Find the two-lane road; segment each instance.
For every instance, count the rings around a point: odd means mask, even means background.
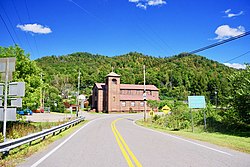
[[[99,118],[92,118],[92,120],[83,126],[67,138],[56,142],[46,150],[31,157],[19,166],[60,167],[77,167],[81,166],[92,167],[122,167],[133,166],[156,167],[178,167],[193,166],[191,167],[212,166],[225,167],[232,166],[250,167],[250,155],[227,149],[206,143],[190,140],[140,127],[134,124],[135,119],[142,118],[142,114],[136,114],[130,115],[126,114],[122,115],[115,114],[113,115],[98,115]]]

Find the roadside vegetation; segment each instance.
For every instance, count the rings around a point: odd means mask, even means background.
[[[250,152],[250,143],[249,132],[246,132],[249,134],[243,133],[239,133],[236,135],[218,132],[205,132],[202,127],[195,127],[193,134],[191,129],[188,129],[174,130],[170,128],[164,127],[152,122],[151,118],[146,122],[145,122],[141,120],[136,122],[138,124],[145,127],[149,128],[166,133],[167,133],[183,137],[206,142],[218,145],[219,146],[225,147],[239,151],[244,152],[249,154]]]
[[[20,138],[24,136],[26,136],[33,133],[39,132],[43,130],[52,128],[52,127],[60,125],[68,121],[68,120],[57,122],[27,122],[24,120],[19,120],[21,121],[11,122],[7,122],[7,130],[6,134],[8,139],[15,139]],[[3,142],[3,136],[0,132],[0,141]],[[2,125],[4,124],[0,124],[0,128],[2,129]]]
[[[150,118],[148,122],[139,122],[139,124],[148,127],[152,128],[157,129],[178,135],[203,141],[209,142],[244,152],[250,153],[250,66],[247,66],[247,69],[245,70],[238,71],[230,75],[229,79],[233,87],[230,91],[232,92],[231,96],[227,96],[227,104],[221,104],[218,106],[214,106],[209,101],[205,109],[189,109],[186,101],[182,101],[175,99],[171,99],[159,101],[148,101],[149,106],[153,108],[161,108],[166,105],[172,109],[169,112],[161,115],[155,115]],[[194,133],[192,133],[191,112],[193,117],[194,127]],[[206,120],[206,127],[205,129],[204,113]]]

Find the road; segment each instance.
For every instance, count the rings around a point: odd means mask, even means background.
[[[89,114],[85,116],[91,120],[69,136],[57,141],[49,146],[47,149],[28,158],[24,163],[19,165],[21,167],[33,167],[37,166],[42,167],[77,167],[81,166],[92,167],[123,167],[132,166],[155,167],[202,167],[206,166],[221,167],[250,167],[250,154],[242,153],[203,142],[195,141],[147,129],[136,125],[133,120],[144,117],[140,114],[113,114],[109,115],[93,114]]]

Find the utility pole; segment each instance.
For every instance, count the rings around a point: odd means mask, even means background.
[[[147,107],[146,109],[147,105],[146,107],[147,104],[146,99],[147,101],[146,96],[146,88],[145,81],[146,83],[145,74],[145,65],[143,65],[143,69],[144,81],[144,91],[143,95],[144,105],[144,123],[147,119],[146,111]]]
[[[215,90],[215,100],[216,108],[217,110],[218,102],[218,92],[216,87]]]
[[[6,61],[5,72],[5,87],[4,102],[4,118],[3,122],[4,122],[3,126],[3,130],[4,142],[6,142],[6,132],[7,116],[7,100],[8,90],[7,92],[8,88],[8,83],[9,77],[8,79],[9,71],[9,60],[7,57]]]
[[[43,88],[42,90],[43,84],[43,77],[42,79],[43,75],[41,72],[40,77],[41,82],[42,86],[41,84],[40,97],[40,113],[43,108]]]
[[[79,98],[78,100],[79,96],[80,84],[80,73],[81,75],[80,70],[79,68],[78,79],[78,86],[77,97],[77,101],[76,99],[77,103],[77,111],[76,115],[78,118],[79,106],[78,108],[79,102]]]

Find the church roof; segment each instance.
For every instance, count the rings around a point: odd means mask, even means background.
[[[109,73],[106,77],[113,77],[111,76],[115,77],[119,77],[121,76],[113,72]]]
[[[140,85],[130,84],[120,84],[120,89],[124,89],[137,90],[144,90],[144,85]],[[146,86],[146,90],[151,90],[158,91],[159,90],[156,86],[152,85],[146,85],[145,88]]]
[[[144,90],[144,85],[127,84],[120,84],[120,89],[133,90]],[[159,90],[156,86],[152,85],[146,85],[146,90],[157,91]],[[96,85],[98,89],[104,89],[105,83],[95,83],[95,85]]]
[[[103,89],[103,88],[105,85],[105,83],[95,83],[95,85],[96,85],[98,89]]]

